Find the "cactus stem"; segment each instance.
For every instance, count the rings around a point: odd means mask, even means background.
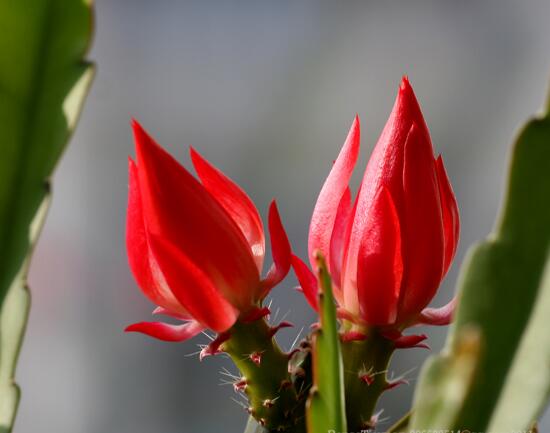
[[[394,341],[381,334],[379,330],[372,328],[362,331],[368,337],[363,340],[342,341],[342,347],[344,366],[344,375],[346,398],[346,412],[349,431],[360,431],[370,426],[375,408],[380,395],[387,389],[388,383],[386,377],[389,361],[395,349]]]
[[[230,356],[242,375],[242,379],[234,383],[237,389],[245,385],[243,390],[249,401],[249,414],[268,431],[275,431],[280,427],[298,433],[304,430],[293,426],[297,418],[303,416],[305,409],[305,401],[299,399],[289,373],[287,354],[282,351],[272,337],[271,328],[263,317],[249,322],[249,317],[246,324],[240,320],[229,330],[230,338],[224,342],[221,348]],[[257,311],[263,310],[259,307]]]

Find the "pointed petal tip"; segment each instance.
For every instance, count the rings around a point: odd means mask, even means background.
[[[425,123],[418,100],[408,77],[409,76],[404,75],[401,81],[399,88],[397,97],[397,101],[400,101],[400,105],[406,110],[409,111],[410,110],[409,114],[415,121],[419,123],[418,127],[425,128]]]
[[[134,132],[135,133],[139,131],[144,131],[144,128],[136,118],[132,116],[130,120],[130,125]]]
[[[130,325],[125,328],[124,332],[135,332],[144,334],[163,341],[174,342],[179,342],[187,340],[195,336],[205,328],[197,322],[192,321],[179,325],[173,325],[161,322],[141,322]]]
[[[264,298],[271,289],[285,278],[289,271],[291,266],[291,255],[292,255],[290,243],[284,227],[281,220],[276,201],[272,200],[269,207],[268,216],[268,225],[270,236],[273,264],[263,281],[264,288],[261,297]]]
[[[352,128],[358,128],[356,129],[360,130],[360,118],[358,113],[356,113],[354,119],[352,123]]]
[[[404,74],[402,77],[400,84],[400,88],[403,92],[404,91],[412,90],[412,86],[411,86],[409,78],[407,74]]]
[[[314,310],[318,311],[318,302],[317,298],[318,288],[317,278],[313,272],[309,268],[297,255],[291,254],[291,261],[292,267],[300,285],[301,290],[307,301]]]
[[[196,163],[204,161],[204,157],[191,145],[189,145],[189,153],[194,167],[195,166],[196,168]]]

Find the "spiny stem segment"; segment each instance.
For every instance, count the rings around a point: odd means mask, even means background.
[[[249,401],[249,412],[262,427],[271,432],[286,432],[299,433],[304,432],[304,401],[296,390],[289,369],[289,362],[288,355],[281,350],[273,338],[273,328],[269,326],[263,318],[245,323],[238,321],[228,332],[230,337],[222,344],[221,349],[229,355],[243,376],[236,384],[236,389],[245,393]]]
[[[366,332],[366,338],[361,340],[342,341],[342,348],[344,363],[344,376],[346,400],[346,413],[349,431],[359,431],[374,428],[374,412],[378,399],[385,390],[393,388],[395,384],[387,379],[387,371],[389,362],[395,348],[395,342],[383,337],[376,329],[372,328]]]

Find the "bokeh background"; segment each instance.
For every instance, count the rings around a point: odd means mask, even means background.
[[[433,305],[441,305],[451,298],[459,266],[469,245],[490,232],[500,202],[509,146],[519,125],[542,106],[550,77],[550,1],[417,1],[413,2],[197,1],[98,0],[96,4],[96,36],[90,56],[99,68],[79,126],[55,176],[53,206],[37,248],[30,277],[34,303],[17,376],[24,390],[16,432],[54,431],[58,433],[200,433],[242,431],[246,417],[229,386],[220,386],[220,369],[232,365],[222,357],[199,362],[194,353],[206,337],[182,344],[163,343],[138,335],[124,335],[125,325],[148,318],[153,306],[139,293],[128,269],[124,244],[128,154],[134,153],[128,119],[133,115],[176,156],[188,165],[187,145],[192,144],[246,189],[264,214],[271,197],[276,197],[295,250],[304,256],[309,217],[319,190],[357,112],[362,118],[362,152],[356,182],[390,111],[401,75],[408,73],[423,108],[437,152],[442,152],[461,208],[462,234],[458,258]],[[287,348],[303,326],[307,327],[315,319],[300,295],[292,290],[296,282],[291,274],[275,292],[274,308],[298,326],[280,333],[281,343]],[[383,400],[385,428],[406,410],[412,397],[413,385],[389,393]],[[411,350],[398,354],[392,368],[395,374],[407,373],[412,385],[427,351]],[[428,329],[431,347],[437,352],[444,342],[445,329]],[[550,417],[542,421],[541,431],[550,431]]]

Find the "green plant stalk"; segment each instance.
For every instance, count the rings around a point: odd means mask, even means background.
[[[289,355],[282,351],[271,335],[271,328],[263,318],[251,323],[237,322],[229,331],[230,337],[221,347],[229,355],[243,376],[241,388],[247,395],[249,402],[249,412],[265,430],[298,433],[305,432],[304,415],[304,398],[300,399],[293,385],[289,371]]]
[[[348,341],[342,343],[342,350],[344,365],[344,376],[347,423],[350,431],[359,431],[374,427],[372,420],[378,399],[390,384],[386,374],[391,357],[395,349],[393,342],[381,336],[376,329],[372,328],[367,331],[367,339],[360,341]]]
[[[311,336],[312,346],[312,385],[306,405],[306,420],[308,432],[311,433],[336,431],[341,432],[348,432],[345,410],[345,401],[342,354],[338,329],[337,314],[333,295],[331,278],[325,260],[317,250],[315,257],[319,285],[318,298],[319,324]]]

